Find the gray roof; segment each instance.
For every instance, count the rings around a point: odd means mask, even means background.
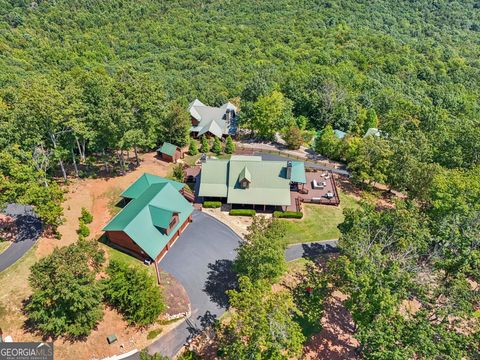
[[[190,131],[198,132],[198,135],[202,135],[208,132],[218,137],[222,137],[222,136],[230,133],[229,125],[226,120],[225,116],[227,109],[237,111],[236,107],[232,104],[228,102],[220,107],[213,107],[205,105],[197,99],[189,104],[188,110],[192,117],[198,120],[199,124],[190,128]]]

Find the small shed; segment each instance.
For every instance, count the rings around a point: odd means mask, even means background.
[[[181,148],[177,146],[167,142],[164,142],[162,146],[156,150],[159,157],[164,161],[176,163],[177,160],[183,157],[183,154]]]

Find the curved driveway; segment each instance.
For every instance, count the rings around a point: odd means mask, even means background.
[[[212,323],[214,319],[218,319],[226,310],[226,290],[233,287],[235,283],[235,277],[231,268],[235,253],[235,249],[239,246],[240,237],[227,226],[211,216],[196,210],[193,215],[193,221],[184,231],[174,245],[160,262],[159,267],[163,270],[171,274],[182,283],[188,293],[191,304],[191,316],[181,324],[148,347],[149,352],[153,354],[157,352],[171,357],[177,353],[189,338]]]

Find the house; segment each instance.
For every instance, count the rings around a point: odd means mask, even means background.
[[[142,259],[153,259],[157,264],[177,239],[181,233],[192,219],[193,207],[185,198],[182,193],[185,184],[174,181],[150,174],[144,174],[120,194],[127,204],[103,229],[111,242],[122,249]]]
[[[334,131],[334,135],[335,135],[337,139],[342,140],[347,134],[346,132],[336,129]]]
[[[208,159],[203,163],[200,175],[200,183],[198,195],[204,198],[219,200],[234,205],[240,205],[263,206],[263,210],[268,206],[276,208],[285,208],[291,205],[290,189],[306,182],[304,163],[295,161],[265,161],[259,156],[240,156],[236,155],[229,160]]]
[[[236,132],[237,126],[236,116],[237,108],[232,103],[228,102],[219,107],[213,107],[205,105],[197,99],[189,104],[188,110],[191,116],[191,125],[190,132],[193,137],[208,136],[215,136],[219,138],[225,137],[229,135],[234,136]]]
[[[369,136],[375,136],[379,137],[383,134],[382,133],[379,129],[375,128],[369,128],[363,137],[365,138]]]
[[[167,162],[171,162],[176,163],[177,159],[183,158],[183,153],[181,148],[177,146],[167,142],[164,142],[162,146],[156,150],[157,153],[159,157],[163,160]]]

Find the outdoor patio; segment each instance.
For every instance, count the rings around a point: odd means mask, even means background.
[[[299,186],[299,191],[291,191],[291,205],[286,209],[289,211],[299,211],[298,206],[299,202],[324,204],[325,205],[338,205],[340,201],[336,186],[335,180],[332,173],[327,171],[319,171],[317,172],[306,172],[306,176],[307,184]],[[302,194],[302,189],[306,190],[307,194]],[[314,187],[314,180],[316,181],[316,185]]]

